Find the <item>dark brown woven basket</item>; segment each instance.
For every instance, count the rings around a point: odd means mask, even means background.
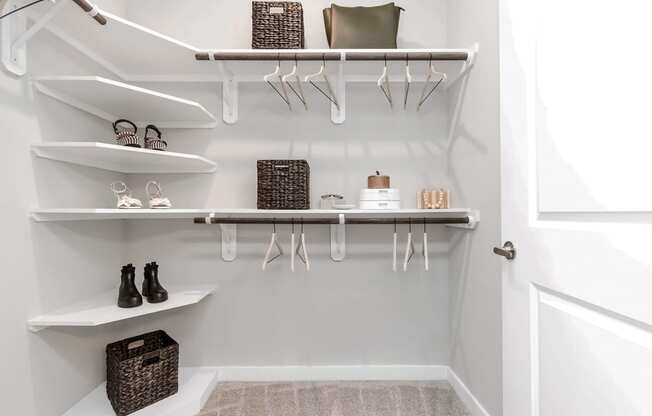
[[[106,349],[107,361],[107,394],[113,408],[118,416],[123,416],[127,415],[177,393],[178,389],[178,371],[179,345],[163,331],[159,330],[136,337],[130,338],[107,345]]]
[[[252,1],[252,49],[303,49],[305,41],[302,3],[297,2],[274,2]]]
[[[310,169],[306,160],[259,160],[257,163],[257,205],[258,209],[290,209],[299,210],[310,209]]]

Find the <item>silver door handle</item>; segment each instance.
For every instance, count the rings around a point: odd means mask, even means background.
[[[493,248],[493,252],[498,255],[505,257],[508,260],[512,260],[515,258],[516,254],[516,250],[513,243],[510,241],[506,241],[508,242],[505,242],[502,248],[496,248],[498,247]]]

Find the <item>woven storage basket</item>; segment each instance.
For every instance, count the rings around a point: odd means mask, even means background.
[[[306,160],[259,160],[257,163],[257,205],[258,209],[292,209],[299,210],[310,209],[310,169]]]
[[[135,337],[130,338],[107,345],[106,349],[107,359],[107,394],[113,408],[118,416],[127,415],[177,393],[178,389],[178,365],[179,347],[177,342],[160,330]]]
[[[304,49],[304,29],[302,4],[298,2],[272,2],[254,1],[252,4],[252,49]]]

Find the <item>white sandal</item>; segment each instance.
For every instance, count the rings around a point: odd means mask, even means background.
[[[149,181],[146,186],[146,192],[148,196],[149,200],[149,207],[152,209],[167,209],[173,207],[169,199],[162,197],[162,191],[161,187],[159,183],[155,181]]]
[[[143,207],[142,203],[139,199],[131,197],[131,191],[125,183],[121,181],[111,183],[110,187],[112,191],[116,196],[117,200],[117,209],[139,209]]]

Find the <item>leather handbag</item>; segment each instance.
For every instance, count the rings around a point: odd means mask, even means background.
[[[334,4],[323,10],[324,23],[329,46],[335,49],[392,49],[397,48],[397,36],[401,11],[405,10],[392,3],[379,6],[367,7],[344,7]]]

